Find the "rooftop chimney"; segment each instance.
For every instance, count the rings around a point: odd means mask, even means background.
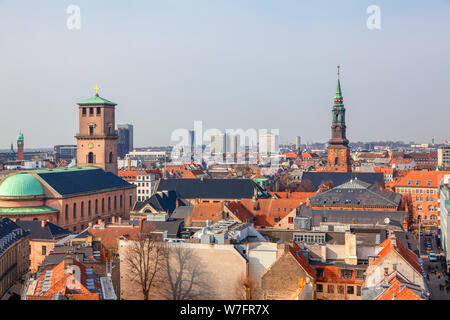
[[[390,236],[391,241],[391,245],[394,247],[397,247],[397,243],[395,234],[392,232]]]

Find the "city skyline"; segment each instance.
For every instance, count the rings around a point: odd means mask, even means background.
[[[290,0],[278,7],[269,1],[245,4],[236,11],[238,1],[224,3],[200,1],[182,3],[154,1],[147,3],[133,2],[127,7],[117,2],[108,3],[107,14],[100,15],[103,5],[80,1],[81,17],[81,30],[66,29],[67,4],[54,5],[29,3],[26,13],[13,0],[0,3],[0,39],[8,44],[0,54],[2,71],[0,76],[1,98],[8,111],[1,121],[0,149],[9,149],[21,129],[25,136],[25,148],[41,148],[61,144],[75,144],[77,106],[75,102],[94,96],[94,85],[99,85],[101,97],[118,102],[116,123],[132,123],[135,127],[135,143],[136,147],[154,145],[173,145],[169,135],[177,128],[191,129],[195,120],[202,120],[207,128],[228,129],[275,128],[280,130],[280,143],[293,142],[298,134],[304,142],[328,140],[337,64],[342,66],[341,76],[344,101],[347,110],[348,136],[350,141],[400,140],[427,143],[434,137],[437,144],[448,139],[446,120],[450,115],[447,93],[450,82],[448,57],[450,48],[444,32],[450,27],[449,2],[437,1],[432,4],[380,2],[382,25],[381,30],[369,30],[366,26],[368,1],[353,2],[344,6],[326,0],[324,4],[300,4]],[[111,46],[111,50],[89,50],[94,45]],[[110,18],[117,22],[109,25]]]

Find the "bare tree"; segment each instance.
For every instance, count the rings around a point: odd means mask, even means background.
[[[125,262],[129,268],[129,276],[132,282],[136,283],[140,288],[142,292],[144,300],[148,300],[151,288],[155,286],[159,282],[161,273],[164,272],[167,253],[167,246],[161,241],[160,237],[150,234],[140,234],[138,241],[132,241],[125,255]]]
[[[166,299],[177,300],[189,300],[206,298],[209,290],[208,282],[205,277],[205,273],[203,272],[201,263],[198,258],[193,249],[178,245],[168,248],[168,253],[166,256],[166,263],[167,283],[165,287],[166,295]]]
[[[235,289],[236,299],[239,300],[256,300],[260,298],[260,287],[257,280],[254,277],[242,275],[242,277],[237,280]]]

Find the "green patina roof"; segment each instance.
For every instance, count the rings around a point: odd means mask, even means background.
[[[24,137],[22,133],[20,133],[17,138],[17,141],[24,141]]]
[[[50,213],[59,212],[59,211],[53,208],[46,206],[37,206],[33,207],[0,207],[0,215],[26,215],[37,214]]]
[[[83,105],[98,104],[102,104],[117,105],[117,104],[101,97],[97,95],[93,97],[82,101],[77,103],[79,105]]]
[[[61,168],[47,169],[43,169],[31,170],[31,172],[34,172],[38,174],[45,173],[49,173],[68,172],[78,171],[87,170],[93,170],[100,169],[97,167],[91,167],[88,166],[84,167],[79,167]]]
[[[16,197],[33,196],[37,196],[44,195],[44,190],[41,184],[36,177],[30,174],[26,173],[19,173],[10,176],[5,179],[0,185],[0,197]]]

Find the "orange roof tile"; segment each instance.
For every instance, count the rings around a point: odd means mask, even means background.
[[[425,299],[418,295],[412,290],[405,285],[403,285],[402,281],[396,276],[389,280],[389,284],[390,282],[391,286],[375,299],[377,300],[423,300]]]
[[[393,250],[394,250],[401,256],[405,259],[407,263],[411,265],[419,274],[422,274],[422,270],[417,256],[413,252],[408,249],[404,247],[402,243],[396,240],[396,246],[393,246],[392,243],[391,238],[387,238],[378,246],[384,248],[378,253],[378,257],[369,268],[372,268],[372,265],[376,265],[380,262]]]
[[[420,171],[416,170],[406,171],[406,173],[404,176],[399,178],[394,184],[395,187],[420,187],[433,188],[437,188],[440,182],[444,175],[450,174],[450,171],[430,171],[422,170]]]
[[[289,246],[289,250],[290,252],[296,260],[302,267],[312,278],[316,278],[316,271],[309,263],[303,255],[300,250],[300,249],[296,243],[294,243],[294,246]]]
[[[191,221],[204,221],[209,220],[211,221],[215,219],[223,210],[222,203],[199,203],[194,205],[191,216]]]

